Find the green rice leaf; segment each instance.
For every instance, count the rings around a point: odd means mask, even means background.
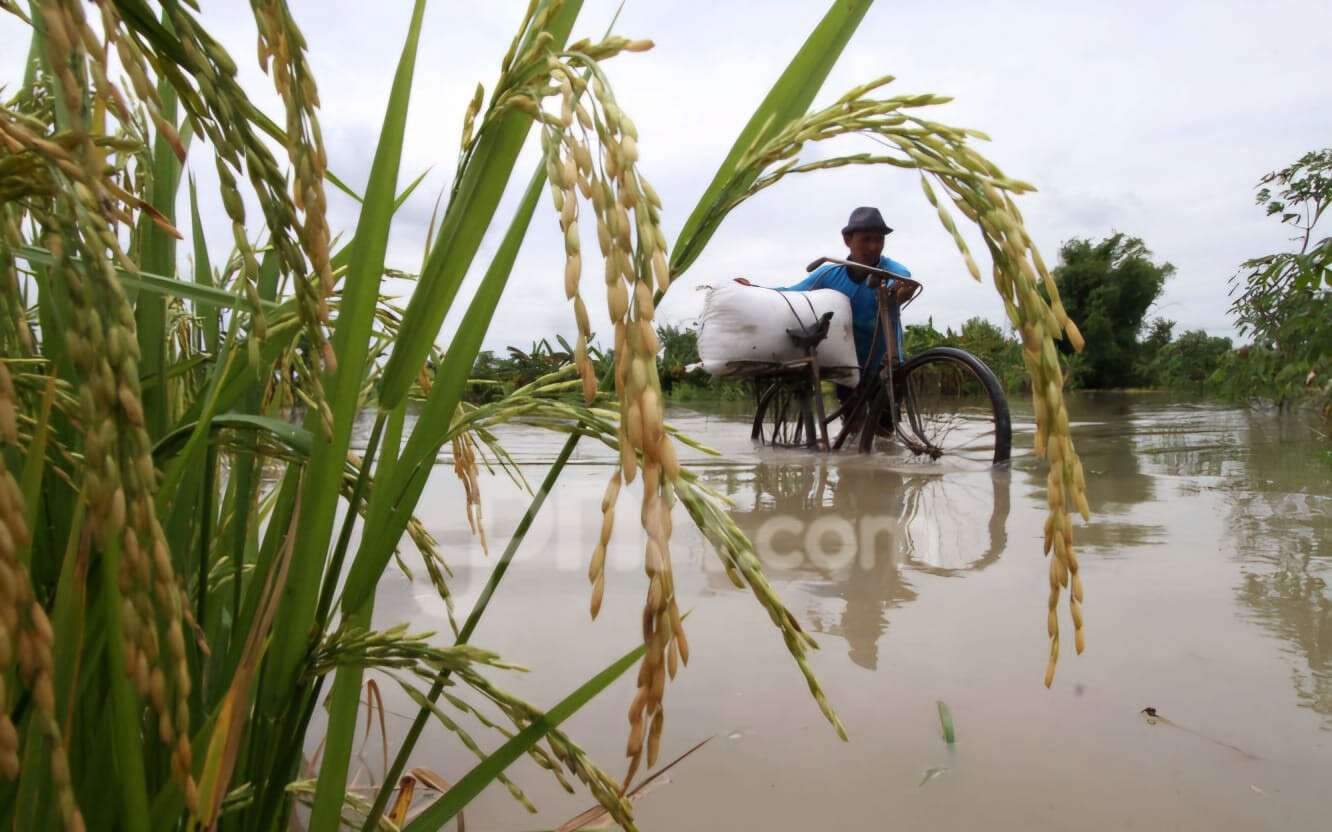
[[[453,196],[448,205],[416,289],[408,303],[394,348],[385,367],[380,392],[381,406],[390,409],[405,398],[418,372],[422,367],[494,215],[533,120],[526,112],[512,109],[478,138],[476,150],[463,171]],[[551,18],[545,30],[552,36],[552,48],[562,48],[581,8],[581,0],[566,0]]]
[[[414,508],[430,472],[431,464],[447,436],[441,426],[450,424],[466,386],[467,377],[508,280],[545,183],[545,166],[538,164],[509,229],[483,279],[436,374],[436,381],[391,472],[372,494],[367,530],[344,587],[343,604],[345,614],[370,601],[374,588]]]
[[[190,201],[195,283],[209,287],[213,285],[211,263],[202,225],[198,205],[195,179],[190,175],[189,182],[189,197]],[[200,317],[203,331],[203,345],[206,352],[216,355],[220,334],[219,312],[217,307],[195,301],[195,313]]]
[[[951,745],[955,740],[954,727],[951,713],[948,707],[942,700],[938,700],[937,705],[939,717],[943,732],[945,742]]]
[[[559,725],[622,675],[642,657],[646,648],[640,645],[589,680],[547,712],[543,718],[538,719],[506,742],[486,759],[474,767],[437,801],[404,827],[403,832],[429,832],[440,829],[445,824],[502,772],[544,737],[548,731]]]
[[[176,297],[219,308],[249,309],[249,304],[243,297],[215,287],[183,281],[146,271],[130,272],[115,265],[116,276],[126,289],[169,297]],[[29,246],[20,246],[15,249],[15,255],[34,264],[49,266],[54,262],[51,253],[45,249]],[[281,305],[271,301],[262,301],[261,306],[267,312],[277,311]],[[45,279],[45,271],[35,270],[39,283]]]
[[[339,364],[326,384],[333,417],[332,433],[326,441],[317,427],[321,416],[311,411],[306,424],[315,438],[302,497],[302,529],[291,558],[289,590],[274,627],[270,669],[261,701],[263,712],[277,715],[290,706],[290,690],[300,672],[319,598],[321,580],[337,582],[339,575],[324,573],[352,430],[357,413],[392,220],[407,114],[425,4],[424,0],[416,1],[397,68],[350,253],[338,320],[330,342]],[[339,689],[330,718],[328,739],[311,816],[312,828],[335,827],[346,784],[346,772],[355,722],[354,701],[350,721],[338,705],[345,697]]]
[[[138,297],[132,296],[140,354],[139,367],[142,374],[161,377],[165,374],[167,355],[166,320],[166,303],[164,298],[152,293]],[[181,162],[170,142],[159,133],[153,142],[150,178],[149,204],[168,222],[175,224],[175,204],[181,170]],[[138,266],[148,272],[174,277],[176,269],[176,240],[145,211],[140,214],[135,233]],[[163,386],[141,391],[147,430],[155,438],[164,434],[169,418],[167,389]],[[176,117],[176,92],[171,84],[162,78],[157,85],[162,117],[174,125]]]
[[[743,129],[706,190],[686,221],[672,251],[670,263],[672,276],[683,273],[696,259],[719,226],[735,196],[747,189],[755,177],[735,178],[743,155],[758,144],[777,133],[808,110],[820,88],[871,4],[872,0],[835,0],[821,21],[807,39]]]

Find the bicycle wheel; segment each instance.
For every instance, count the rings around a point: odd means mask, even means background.
[[[752,426],[751,437],[771,446],[782,447],[807,447],[814,444],[818,435],[812,399],[808,391],[784,382],[774,382],[759,397]]]
[[[934,458],[944,455],[996,464],[1008,461],[1011,449],[1011,420],[1005,396],[997,379],[985,364],[966,351],[947,347],[937,347],[922,352],[904,363],[895,375],[898,403],[902,416],[901,429],[924,445],[924,451]]]

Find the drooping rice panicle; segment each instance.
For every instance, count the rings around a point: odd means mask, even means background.
[[[720,187],[720,195],[694,227],[714,228],[731,209],[789,175],[846,166],[885,164],[919,171],[923,192],[960,252],[968,272],[979,282],[982,273],[948,208],[948,202],[973,223],[993,261],[992,279],[1011,323],[1022,339],[1024,363],[1031,378],[1037,426],[1034,450],[1049,463],[1045,552],[1051,553],[1048,627],[1052,646],[1045,676],[1046,686],[1052,683],[1059,647],[1057,608],[1062,589],[1068,588],[1077,652],[1083,649],[1082,585],[1073,546],[1071,509],[1089,518],[1082,467],[1073,445],[1063,393],[1064,381],[1054,342],[1065,338],[1077,351],[1083,348],[1083,337],[1062,306],[1056,286],[1024,224],[1013,196],[1034,190],[1030,184],[1010,178],[976,151],[971,140],[988,138],[978,131],[946,125],[921,116],[920,109],[947,103],[950,98],[928,94],[877,98],[871,95],[895,80],[887,76],[853,89],[831,105],[796,118],[743,150],[731,175]],[[894,153],[840,155],[802,163],[799,156],[807,143],[852,135],[868,136]],[[672,252],[670,280],[676,279],[693,261],[710,231],[689,236]]]

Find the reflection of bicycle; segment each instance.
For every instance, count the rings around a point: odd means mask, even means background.
[[[839,450],[853,438],[860,453],[873,451],[875,438],[895,439],[917,454],[937,459],[944,454],[996,463],[1008,461],[1011,447],[1011,422],[1006,399],[998,379],[982,361],[964,350],[946,347],[930,348],[903,361],[897,354],[894,323],[899,317],[898,287],[911,287],[902,307],[919,295],[922,284],[878,268],[825,257],[809,265],[809,272],[828,261],[867,273],[866,284],[877,292],[878,312],[876,339],[883,332],[886,349],[877,371],[861,382],[831,414],[826,412],[822,387],[823,379],[838,380],[818,365],[814,351],[828,333],[831,312],[815,323],[786,331],[797,347],[805,350],[804,358],[778,365],[758,364],[736,368],[734,375],[753,380],[756,400],[752,437],[773,446]],[[828,426],[840,418],[842,426],[830,437]]]
[[[845,638],[852,662],[872,670],[878,664],[878,645],[894,616],[891,610],[917,601],[924,590],[913,576],[918,573],[959,577],[984,570],[998,561],[1008,547],[1007,522],[1010,512],[1011,473],[1005,466],[943,473],[929,468],[880,465],[869,459],[800,455],[764,460],[753,467],[751,476],[728,481],[725,491],[737,506],[729,515],[754,544],[754,551],[771,579],[791,586],[813,631]],[[718,569],[708,574],[709,585],[719,590],[732,585]]]

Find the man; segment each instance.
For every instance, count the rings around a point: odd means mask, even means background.
[[[807,291],[824,288],[839,291],[849,298],[852,310],[853,332],[858,360],[862,369],[862,383],[866,383],[878,370],[886,349],[886,333],[876,333],[878,313],[876,292],[865,283],[869,273],[836,264],[825,264],[800,282],[778,291]],[[886,225],[878,209],[869,206],[854,209],[841,233],[848,250],[847,260],[887,270],[906,278],[910,278],[910,272],[905,266],[883,255],[885,237],[893,230]],[[893,320],[896,353],[900,361],[902,353],[902,329],[900,320]],[[907,284],[899,284],[898,302],[905,301],[911,290]],[[837,385],[838,398],[844,400],[852,393],[851,388]]]

